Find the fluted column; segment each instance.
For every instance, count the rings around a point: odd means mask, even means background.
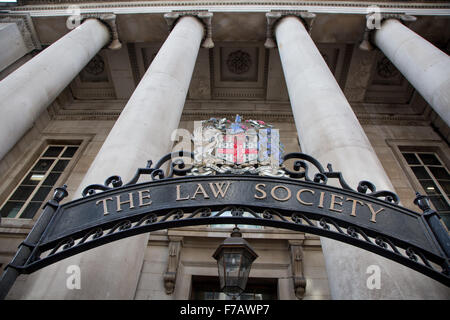
[[[5,155],[30,128],[38,117],[95,55],[98,51],[110,41],[110,33],[107,27],[97,19],[89,19],[61,38],[0,82],[0,108],[1,112],[0,123],[0,159],[2,159]]]
[[[275,28],[276,39],[288,90],[294,118],[302,151],[311,155],[324,164],[331,163],[334,171],[341,171],[349,185],[355,188],[360,180],[371,180],[379,190],[393,190],[391,183],[361,126],[334,77],[300,19],[296,17],[288,16],[278,21]],[[321,238],[331,294],[334,299],[392,299],[415,298],[448,298],[449,289],[429,278],[396,263],[361,249],[326,238]],[[381,289],[369,290],[366,285],[367,277],[366,271],[369,265],[378,265],[381,270]]]
[[[84,178],[75,196],[79,197],[83,188],[90,184],[101,183],[111,175],[120,175],[125,183],[132,178],[137,168],[144,167],[148,160],[158,161],[164,154],[170,152],[172,145],[171,134],[178,127],[196,60],[204,32],[203,24],[196,17],[187,16],[180,18],[161,48],[126,105]],[[41,270],[33,285],[27,298],[86,299],[133,299],[134,297],[148,241],[149,234],[142,234],[87,251]],[[81,272],[81,290],[67,290],[65,283],[67,277],[66,270],[69,265],[79,265]]]
[[[450,127],[450,57],[445,53],[434,46],[426,40],[395,19],[388,19],[381,24],[381,28],[374,31],[373,41],[376,45],[397,68],[412,85]]]

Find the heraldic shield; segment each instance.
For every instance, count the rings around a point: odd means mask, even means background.
[[[197,122],[193,137],[194,143],[194,159],[195,173],[200,174],[224,173],[229,172],[238,174],[241,173],[255,173],[263,175],[281,175],[280,166],[283,155],[283,146],[280,142],[279,130],[261,120],[244,120],[237,114],[234,123],[224,118],[220,119],[214,118],[207,120]]]

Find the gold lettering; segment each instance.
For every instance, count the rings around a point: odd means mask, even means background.
[[[315,192],[314,190],[306,189],[300,189],[297,193],[297,195],[296,196],[298,201],[302,204],[307,206],[311,206],[314,204],[312,203],[306,202],[301,199],[301,193],[306,192],[311,192],[309,193],[314,194]]]
[[[377,211],[376,212],[372,206],[372,205],[373,204],[367,203],[367,205],[369,208],[372,214],[370,221],[376,223],[376,215],[379,213],[385,209],[383,208],[381,208]]]
[[[357,204],[359,204],[363,206],[365,204],[362,201],[355,199],[347,197],[348,198],[344,201],[350,201],[354,202],[352,204],[352,210],[350,215],[356,217],[356,208]]]
[[[324,200],[324,198],[325,192],[320,192],[319,204],[318,206],[319,208],[323,208]]]
[[[206,199],[209,199],[209,196],[208,195],[201,184],[197,184],[198,186],[194,194],[191,198],[191,199],[195,199],[196,195],[200,193],[204,195],[202,196]]]
[[[273,187],[271,191],[271,194],[274,199],[278,201],[286,201],[290,199],[291,197],[291,190],[286,187],[282,185],[278,185],[274,187]],[[278,189],[281,188],[287,191],[287,196],[284,198],[278,198],[275,193],[276,190]]]
[[[176,185],[176,189],[177,193],[176,201],[187,200],[189,199],[189,195],[183,198],[181,198],[181,193],[180,189],[181,185]]]
[[[331,194],[331,198],[329,210],[331,210],[337,212],[342,212],[342,209],[338,209],[334,208],[335,203],[336,204],[342,206],[344,202],[336,201],[336,198],[338,198],[342,200],[344,200],[345,199],[341,196],[333,194]]]
[[[209,183],[210,188],[213,193],[214,197],[217,198],[219,194],[220,194],[222,198],[224,198],[231,183],[229,182],[226,183],[226,186],[225,190],[222,189],[222,187],[225,183],[226,182],[215,182],[213,185],[213,183]],[[215,184],[217,188],[217,192],[216,189],[214,188],[214,184]]]
[[[142,201],[145,199],[150,199],[150,190],[148,189],[144,190],[140,190],[138,191],[139,197],[139,207],[146,206],[146,205],[150,205],[152,203],[151,199],[149,202],[145,203]],[[143,195],[144,192],[149,194],[146,195]]]
[[[267,185],[263,184],[260,183],[255,186],[256,191],[260,192],[262,195],[260,196],[256,194],[255,193],[254,198],[259,199],[265,199],[267,196],[266,192],[262,189],[260,189],[260,185],[261,186],[265,188],[266,186]]]
[[[108,215],[109,214],[107,206],[107,200],[112,200],[110,201],[114,200],[110,197],[106,198],[105,198],[97,201],[96,204],[97,206],[101,201],[103,204],[103,213],[104,215]]]
[[[121,206],[122,204],[126,204],[129,203],[130,205],[130,209],[134,208],[133,197],[131,192],[127,194],[129,199],[126,201],[121,201],[120,199],[120,195],[118,196],[116,196],[117,204],[117,210],[115,211],[119,212],[122,211]]]

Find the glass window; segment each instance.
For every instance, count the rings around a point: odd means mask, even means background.
[[[402,154],[415,176],[425,192],[429,197],[434,209],[439,213],[447,227],[450,229],[450,176],[449,171],[445,166],[436,153],[432,152],[402,152]]]
[[[74,155],[79,146],[71,145],[49,145],[37,160],[31,167],[22,180],[2,206],[0,210],[1,217],[18,218],[25,218],[32,219],[41,207],[45,200],[55,187],[56,182]]]

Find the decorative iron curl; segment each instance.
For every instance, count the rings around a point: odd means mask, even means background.
[[[351,226],[350,225],[347,229],[347,234],[352,237],[355,238],[359,238],[358,233],[355,227]]]
[[[96,239],[102,236],[103,234],[103,230],[100,228],[95,228],[93,229],[87,233],[86,234],[80,241],[79,244],[82,243],[83,243],[89,238],[92,236],[93,239]]]
[[[69,238],[64,239],[57,244],[52,250],[49,255],[53,255],[55,253],[61,248],[63,249],[61,250],[66,250],[74,246],[75,242],[73,238],[71,237],[67,237]]]
[[[356,191],[347,184],[341,172],[337,172],[333,171],[331,164],[327,164],[327,170],[325,170],[318,160],[307,154],[298,152],[286,154],[283,158],[283,161],[278,175],[292,179],[303,179],[307,181],[326,185],[330,179],[337,179],[343,189],[357,192],[395,204],[399,204],[399,197],[394,193],[390,191],[377,191],[375,186],[372,182],[364,180],[359,183]],[[136,184],[142,175],[150,175],[151,180],[161,180],[177,176],[198,175],[198,168],[192,164],[187,165],[182,158],[187,157],[194,161],[194,153],[181,150],[177,152],[169,153],[162,157],[152,168],[152,161],[148,161],[146,168],[139,168],[134,176],[125,186]],[[122,179],[116,175],[108,178],[103,185],[97,184],[90,185],[85,188],[82,193],[83,197],[94,194],[98,191],[105,191],[122,186]],[[225,166],[216,168],[217,173],[224,174],[244,174],[253,175],[262,174],[263,167],[248,167],[237,169]],[[291,169],[286,165],[287,161],[291,159],[295,159]],[[312,179],[309,175],[310,167],[315,171],[317,171]],[[162,168],[170,162],[167,176]],[[207,174],[213,174],[213,170],[206,166]]]
[[[97,190],[101,191],[105,191],[119,187],[123,184],[122,180],[120,176],[115,175],[106,179],[103,185],[97,184],[90,185],[83,190],[82,195],[84,197],[95,194]]]
[[[410,247],[408,247],[405,252],[409,259],[411,259],[413,261],[417,262],[418,260],[418,258],[414,249]]]
[[[289,178],[296,179],[305,179],[305,181],[326,184],[330,178],[333,179],[337,179],[343,189],[354,191],[347,183],[343,177],[342,173],[333,171],[331,163],[327,165],[327,172],[323,167],[318,160],[304,153],[296,152],[298,153],[292,153],[285,155],[283,159],[282,168],[287,174]],[[369,181],[364,180],[359,183],[356,191],[375,198],[383,198],[384,201],[396,204],[399,204],[399,197],[393,192],[384,190],[382,191],[377,191],[375,185]],[[310,164],[319,172],[314,175],[313,180],[308,176],[309,164]],[[293,164],[291,169],[286,166],[286,161],[292,159],[297,159]],[[370,193],[366,192],[370,191]]]
[[[187,167],[185,163],[180,157],[189,157],[193,160],[195,155],[191,152],[180,151],[167,154],[158,161],[154,168],[152,168],[153,161],[148,160],[145,168],[138,168],[133,178],[127,183],[124,186],[136,184],[142,175],[150,175],[151,180],[159,180],[173,177],[175,175],[180,176],[184,176],[192,170],[192,166]],[[82,196],[84,197],[95,194],[98,191],[105,191],[122,186],[123,184],[122,180],[120,176],[115,175],[108,178],[103,185],[99,184],[93,184],[86,187],[82,192]],[[169,167],[169,172],[167,177],[161,168],[165,165],[165,163],[170,161],[173,160]]]

